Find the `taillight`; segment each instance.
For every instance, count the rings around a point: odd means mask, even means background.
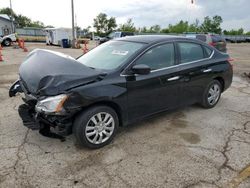
[[[231,66],[232,68],[233,66],[234,59],[230,57],[229,57],[227,61],[228,61]]]
[[[215,47],[216,45],[216,43],[212,42],[210,42],[209,45]]]

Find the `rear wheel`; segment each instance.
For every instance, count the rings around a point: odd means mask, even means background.
[[[218,102],[220,98],[222,89],[221,83],[217,80],[214,80],[211,82],[210,83],[205,90],[203,94],[203,96],[201,104],[204,108],[213,108]]]
[[[82,146],[95,149],[100,148],[110,143],[114,137],[119,123],[117,114],[116,113],[112,108],[105,106],[94,106],[78,115],[74,123],[73,130],[73,132],[76,138],[76,141]]]

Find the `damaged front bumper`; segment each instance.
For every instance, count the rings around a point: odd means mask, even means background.
[[[66,116],[60,116],[46,115],[42,113],[36,112],[34,107],[26,103],[25,104],[21,104],[18,109],[19,115],[23,121],[23,125],[30,129],[35,130],[41,130],[48,127],[53,129],[53,132],[59,135],[64,136],[70,135],[72,132],[72,119],[70,115]]]
[[[18,93],[24,93],[25,97],[23,97],[23,101],[26,103],[20,105],[18,109],[19,116],[20,116],[23,122],[23,125],[30,129],[35,130],[39,130],[40,133],[45,136],[49,137],[62,139],[62,136],[66,136],[71,134],[72,132],[73,117],[73,113],[66,113],[62,115],[54,114],[47,114],[41,111],[36,110],[36,105],[38,102],[37,98],[29,93],[27,91],[20,80],[17,80],[11,87],[9,91],[9,96],[12,97],[16,95]]]

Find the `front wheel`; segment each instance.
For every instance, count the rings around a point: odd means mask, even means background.
[[[100,148],[110,143],[114,137],[119,123],[117,114],[116,113],[112,108],[105,106],[94,106],[78,115],[75,120],[73,127],[73,132],[75,136],[77,143],[78,143],[82,146],[83,146],[94,149]]]
[[[9,39],[5,39],[3,42],[4,46],[10,46],[11,44],[11,40]]]
[[[219,100],[221,95],[222,89],[221,83],[217,80],[214,80],[211,82],[210,83],[205,90],[203,94],[203,96],[201,104],[204,108],[212,108],[217,104]]]

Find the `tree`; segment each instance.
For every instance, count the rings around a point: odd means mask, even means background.
[[[101,36],[106,35],[113,31],[117,26],[115,17],[112,17],[108,19],[106,14],[105,13],[101,13],[94,19],[94,23],[93,26],[96,30],[96,33]]]
[[[222,30],[221,28],[221,24],[223,21],[222,17],[217,15],[212,18],[212,19],[208,16],[205,17],[203,22],[201,26],[201,31],[205,32],[209,32],[214,33],[221,34]]]
[[[45,27],[43,22],[39,21],[35,21],[33,22],[31,21],[30,27],[43,28]]]
[[[168,28],[170,33],[180,33],[187,32],[189,27],[189,25],[187,21],[184,22],[182,19],[180,22],[175,25],[171,25],[170,23]]]
[[[154,25],[150,27],[149,32],[152,33],[160,33],[161,32],[161,28],[160,25]]]
[[[161,33],[170,33],[169,30],[169,28],[165,28],[161,30]]]
[[[246,35],[250,35],[250,31],[245,33]]]
[[[42,22],[38,21],[33,21],[29,18],[20,14],[18,15],[14,12],[12,12],[13,18],[13,19],[17,25],[17,27],[23,28],[24,27],[36,27],[43,28],[44,26],[44,24]],[[0,14],[7,14],[10,18],[11,16],[11,9],[9,8],[4,8],[0,9]]]
[[[126,23],[120,25],[120,26],[119,30],[123,31],[134,32],[136,31],[136,27],[135,27],[133,22],[131,18],[129,18]]]
[[[83,31],[85,35],[90,33],[90,30],[91,26],[89,26],[87,27],[82,29],[82,31]]]
[[[18,15],[15,20],[17,24],[17,26],[21,28],[26,27],[30,27],[31,23],[32,23],[31,19],[28,18],[28,17],[20,15]]]
[[[196,18],[195,22],[189,25],[188,32],[200,32],[199,20],[197,19]]]
[[[115,17],[110,17],[107,24],[106,33],[108,34],[112,32],[117,26]]]
[[[233,29],[229,31],[225,30],[222,32],[226,35],[243,35],[244,33],[244,32],[243,28],[241,28],[237,30]]]
[[[4,8],[0,9],[0,14],[7,14],[11,19],[11,14],[12,16],[13,14],[13,18],[14,20],[17,16],[13,11],[12,9],[11,11],[11,9],[7,7],[8,8]],[[11,13],[12,11],[12,14]]]

